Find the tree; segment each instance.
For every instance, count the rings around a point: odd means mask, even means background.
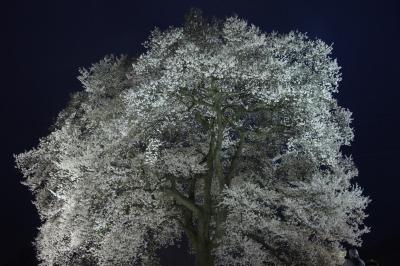
[[[343,261],[344,242],[359,247],[362,235],[369,230],[363,224],[368,199],[353,181],[357,171],[350,157],[343,154],[340,148],[352,141],[351,112],[339,105],[334,97],[340,80],[340,69],[331,55],[332,47],[319,40],[313,40],[299,32],[265,34],[258,28],[235,16],[220,20],[207,20],[196,10],[189,14],[183,27],[172,27],[164,31],[154,30],[145,45],[147,51],[138,58],[108,56],[88,69],[81,69],[79,79],[85,89],[74,94],[67,108],[61,112],[50,135],[41,139],[38,147],[16,156],[16,161],[36,199],[35,203],[43,222],[36,242],[39,258],[43,265],[153,265],[157,263],[156,250],[172,244],[186,236],[198,265],[335,265]]]

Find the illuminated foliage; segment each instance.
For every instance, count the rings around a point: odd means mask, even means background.
[[[368,200],[351,180],[358,174],[351,158],[343,155],[340,149],[352,141],[351,113],[338,105],[333,95],[337,92],[340,75],[338,64],[331,57],[331,47],[319,40],[312,40],[297,31],[286,34],[264,33],[258,28],[237,17],[230,17],[222,21],[204,19],[199,12],[195,11],[188,16],[185,26],[164,31],[154,30],[146,43],[147,52],[135,59],[107,57],[87,70],[83,69],[79,78],[85,91],[76,93],[68,106],[59,116],[53,132],[41,140],[37,148],[16,156],[16,161],[36,199],[35,203],[43,221],[37,241],[38,255],[44,265],[157,265],[156,249],[175,244],[185,234],[198,265],[336,265],[343,259],[343,243],[361,245],[360,236],[369,230],[362,225]]]

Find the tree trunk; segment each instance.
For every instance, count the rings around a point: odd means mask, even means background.
[[[211,243],[203,241],[197,243],[196,256],[196,266],[213,266],[214,264],[214,258],[211,253]]]

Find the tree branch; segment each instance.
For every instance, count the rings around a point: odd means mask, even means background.
[[[196,204],[191,200],[185,196],[173,187],[172,188],[166,189],[165,192],[167,195],[171,196],[175,199],[177,203],[185,207],[189,210],[193,212],[192,213],[198,217],[201,217],[202,215],[202,211],[201,207]]]
[[[174,218],[184,230],[190,241],[193,245],[197,245],[197,235],[195,231],[194,230],[193,226],[188,225],[187,223],[180,220],[179,218],[175,217]]]
[[[281,252],[278,250],[274,248],[261,237],[261,236],[254,233],[247,233],[246,236],[255,242],[261,245],[264,249],[269,251],[271,253],[278,259],[286,264],[288,261],[286,257],[284,256],[283,252]]]
[[[231,163],[229,171],[226,177],[225,183],[229,186],[231,181],[234,177],[238,168],[239,164],[239,160],[243,149],[244,137],[245,139],[244,133],[239,132],[239,139],[238,146],[231,161]]]

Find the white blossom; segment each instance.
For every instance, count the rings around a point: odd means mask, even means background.
[[[175,243],[185,234],[199,265],[338,265],[343,258],[343,243],[361,246],[361,236],[369,230],[363,224],[368,198],[362,195],[362,190],[352,179],[358,174],[351,158],[342,154],[341,147],[352,142],[351,112],[339,106],[333,95],[338,92],[341,70],[331,55],[332,47],[319,40],[314,40],[299,32],[285,34],[267,33],[235,16],[218,21],[208,21],[194,11],[183,27],[172,27],[164,31],[154,30],[145,45],[147,51],[136,59],[108,56],[88,69],[82,69],[80,77],[84,90],[75,94],[67,108],[61,112],[52,132],[40,141],[38,147],[16,156],[16,161],[35,197],[35,202],[43,222],[36,242],[38,257],[43,265],[154,265],[158,263],[156,250]]]

